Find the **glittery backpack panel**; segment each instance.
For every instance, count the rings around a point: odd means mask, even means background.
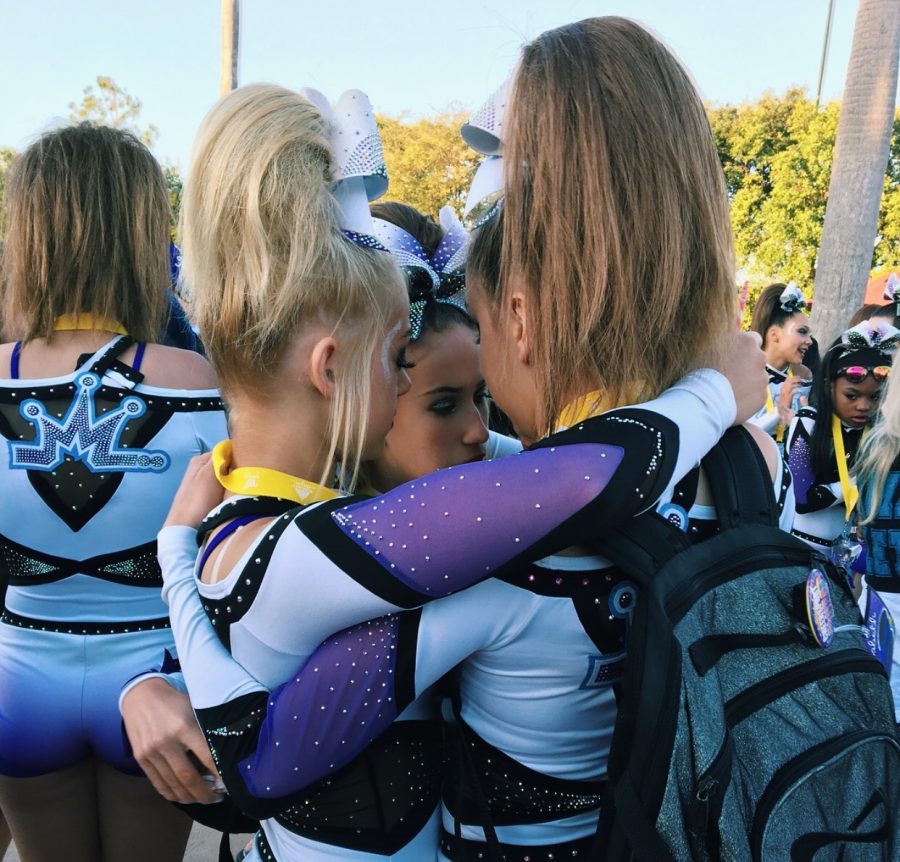
[[[604,553],[642,585],[633,616],[618,716],[610,754],[607,786],[592,860],[687,860],[856,862],[900,859],[896,825],[900,810],[900,759],[891,694],[882,664],[866,650],[859,612],[843,573],[809,547],[779,529],[768,467],[746,431],[733,428],[703,462],[719,516],[719,534],[695,544],[675,526],[653,512],[638,518],[604,545]]]

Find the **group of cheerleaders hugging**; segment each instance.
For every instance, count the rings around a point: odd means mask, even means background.
[[[738,332],[733,250],[724,180],[704,108],[686,70],[658,39],[630,20],[594,18],[546,32],[528,45],[492,114],[503,186],[469,236],[450,218],[440,225],[402,205],[357,206],[383,178],[376,169],[344,177],[339,117],[317,93],[251,84],[219,100],[200,125],[182,202],[180,279],[209,359],[160,343],[168,308],[168,206],[162,173],[146,149],[127,133],[82,125],[45,134],[18,158],[6,189],[7,231],[2,261],[5,329],[17,340],[0,346],[0,429],[8,457],[0,461],[0,560],[7,592],[0,631],[0,804],[23,862],[181,859],[192,820],[171,802],[239,812],[261,824],[245,854],[247,860],[540,860],[588,858],[598,820],[635,584],[603,557],[604,536],[641,511],[680,501],[688,529],[716,520],[695,468],[729,426],[748,420],[763,403],[765,360],[755,336]],[[788,527],[794,500],[775,443],[764,429],[750,427],[761,451]],[[868,356],[827,372],[836,416],[840,381],[864,387],[880,373]],[[516,441],[487,431],[488,394],[516,428]]]

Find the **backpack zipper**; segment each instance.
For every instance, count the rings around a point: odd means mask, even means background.
[[[858,647],[829,653],[806,662],[799,666],[795,665],[764,679],[731,698],[725,705],[725,717],[727,726],[733,728],[762,707],[792,691],[826,677],[856,672],[885,674],[884,668],[879,661]]]
[[[730,555],[725,559],[720,559],[695,575],[686,589],[680,590],[665,600],[665,608],[674,626],[700,597],[716,586],[759,568],[807,565],[811,562],[812,550],[807,548],[771,546],[763,550],[757,546],[736,555]],[[740,570],[745,566],[753,566],[744,572]]]
[[[751,829],[752,853],[754,861],[761,862],[764,828],[779,800],[783,798],[785,792],[810,770],[810,764],[824,764],[837,753],[858,747],[867,741],[882,740],[886,741],[900,751],[900,745],[895,737],[881,731],[867,730],[858,730],[826,741],[805,752],[783,766],[776,772],[760,799],[755,812]]]

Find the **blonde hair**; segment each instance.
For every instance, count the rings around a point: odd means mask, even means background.
[[[667,48],[639,25],[620,17],[592,18],[544,33],[525,48],[514,78],[504,147],[505,199],[499,280],[491,300],[496,303],[520,288],[526,296],[541,406],[538,416],[538,433],[549,433],[574,381],[600,378],[608,398],[652,397],[699,362],[716,360],[736,322],[733,245],[724,179],[704,107],[687,73]]]
[[[165,181],[160,167],[147,148],[130,132],[83,123],[44,134],[14,160],[7,180],[4,199],[7,228],[0,280],[4,287],[3,315],[7,328],[21,333],[23,340],[52,337],[55,320],[64,314],[88,314],[120,322],[137,341],[153,341],[159,337],[167,307],[166,290],[169,285],[169,226],[171,217]]]
[[[862,500],[868,500],[868,511],[860,513],[864,515],[863,524],[873,521],[880,505],[885,483],[895,461],[900,453],[900,385],[897,385],[892,376],[888,378],[884,391],[884,397],[880,406],[879,416],[874,428],[865,438],[857,456],[854,471],[861,489],[867,490]]]
[[[330,405],[328,463],[340,456],[343,487],[355,484],[371,401],[371,363],[391,321],[404,312],[407,302],[403,278],[390,255],[355,245],[339,232],[339,206],[331,191],[330,123],[301,94],[273,85],[256,84],[239,88],[220,100],[207,114],[198,133],[181,207],[182,275],[209,356],[226,395],[236,389],[259,389],[280,363],[291,338],[307,321],[333,321],[335,334],[345,338],[348,353]]]

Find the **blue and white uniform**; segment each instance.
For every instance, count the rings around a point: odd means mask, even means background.
[[[451,594],[489,576],[501,579],[475,588],[487,592],[515,589],[505,582],[528,561],[597,533],[597,524],[613,526],[657,500],[709,450],[734,417],[734,400],[722,377],[707,371],[638,410],[623,410],[584,422],[515,457],[443,470],[368,501],[324,503],[287,513],[266,530],[222,582],[196,585],[194,533],[186,528],[168,528],[160,534],[160,556],[174,628],[191,697],[230,794],[242,809],[263,819],[254,858],[318,860],[383,858],[410,860],[428,858],[420,848],[396,842],[371,856],[361,855],[357,814],[342,786],[348,771],[357,778],[354,800],[365,811],[383,806],[386,789],[395,803],[399,787],[409,807],[404,819],[428,820],[436,800],[428,773],[429,753],[394,740],[409,714],[403,712],[427,686],[412,677],[411,652],[393,647],[409,640],[419,615],[405,614],[360,627],[353,633],[363,658],[348,663],[346,684],[330,690],[309,709],[280,708],[308,678],[292,674],[330,632],[363,619],[423,605],[439,608]],[[373,770],[366,793],[357,770],[361,751],[391,761],[372,741],[387,727],[396,762],[380,776],[394,787],[379,787]],[[345,802],[344,808],[319,803],[329,792]],[[478,611],[482,622],[494,607],[493,601]],[[245,503],[229,500],[236,515]],[[411,763],[398,759],[406,746]]]
[[[133,369],[115,358],[133,342],[121,337],[82,361],[73,374],[43,379],[18,379],[16,350],[9,379],[0,380],[0,431],[3,456],[0,460],[0,578],[7,586],[0,628],[0,775],[33,777],[68,767],[92,752],[121,771],[140,773],[125,744],[117,704],[120,688],[131,676],[159,661],[165,650],[175,651],[163,598],[155,538],[191,456],[208,450],[227,433],[218,391],[178,390],[144,386],[139,370],[141,346]]]

